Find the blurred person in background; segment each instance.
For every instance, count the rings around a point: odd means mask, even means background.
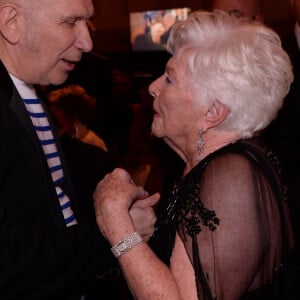
[[[261,0],[212,0],[211,9],[214,10],[216,9],[225,11],[237,17],[247,17],[259,22],[263,22],[264,20],[261,9]]]
[[[96,146],[106,151],[108,151],[106,144],[103,139],[96,134],[91,128],[94,128],[96,121],[96,100],[88,94],[84,88],[78,85],[71,85],[71,84],[49,93],[48,100],[51,104],[51,109],[59,123],[61,129],[71,137],[75,137],[83,142]]]

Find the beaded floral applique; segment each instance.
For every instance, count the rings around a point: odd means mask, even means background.
[[[182,222],[187,232],[191,236],[195,236],[201,232],[201,225],[208,227],[211,231],[215,230],[217,225],[219,225],[220,221],[217,217],[215,211],[209,209],[204,206],[200,198],[199,193],[200,188],[199,177],[194,176],[191,178],[195,180],[187,180],[180,188],[176,187],[173,191],[173,196],[185,200],[180,203],[180,210],[178,221]],[[206,165],[201,167],[203,168],[207,166]],[[196,180],[196,182],[193,181]]]
[[[181,181],[175,183],[169,200],[169,204],[166,210],[166,219],[173,220],[177,220],[177,222],[182,222],[187,233],[191,236],[195,236],[201,232],[201,225],[208,227],[211,231],[215,230],[220,221],[215,212],[205,207],[202,202],[199,195],[201,177],[207,165],[207,161],[206,163],[201,162],[196,168]]]

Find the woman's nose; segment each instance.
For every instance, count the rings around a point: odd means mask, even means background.
[[[156,98],[159,94],[159,90],[157,86],[157,81],[159,80],[154,80],[156,81],[153,81],[150,85],[148,90],[150,95],[154,98]]]

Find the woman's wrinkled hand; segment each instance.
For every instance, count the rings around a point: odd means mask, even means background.
[[[97,223],[101,231],[112,245],[122,239],[126,236],[137,230],[147,241],[153,233],[154,229],[154,225],[156,218],[153,207],[158,201],[160,197],[158,193],[151,196],[141,187],[135,185],[132,180],[128,172],[117,167],[114,171],[106,175],[98,184],[94,193],[94,204]]]

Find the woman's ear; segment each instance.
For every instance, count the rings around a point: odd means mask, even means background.
[[[228,107],[223,104],[218,100],[215,100],[209,107],[209,108],[205,116],[205,120],[207,127],[208,128],[212,128],[217,126],[223,122],[226,118],[229,112],[229,111]]]
[[[17,9],[14,5],[10,4],[5,4],[0,7],[0,31],[2,35],[9,43],[13,44],[17,44],[19,40],[20,33],[20,29],[18,17]]]

